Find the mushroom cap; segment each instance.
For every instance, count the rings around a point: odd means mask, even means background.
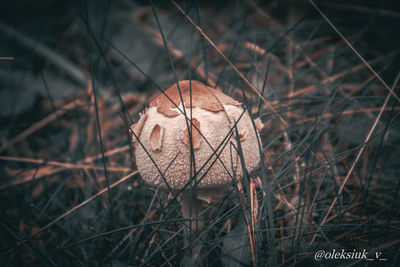
[[[219,91],[193,80],[179,82],[180,94],[176,83],[164,91],[168,98],[163,94],[156,96],[150,103],[150,107],[142,113],[138,122],[132,126],[132,130],[139,139],[141,144],[133,137],[135,144],[135,156],[138,169],[141,176],[146,183],[164,188],[180,189],[185,186],[196,171],[196,179],[198,188],[213,188],[232,184],[233,177],[240,178],[243,173],[237,149],[237,143],[233,127],[236,120],[246,168],[250,172],[257,168],[260,160],[257,136],[248,113],[243,111],[239,102]],[[191,149],[193,149],[195,165],[191,164]],[[182,96],[188,121],[182,112],[184,108],[181,101]],[[190,142],[190,129],[192,133],[192,142]],[[165,181],[161,176],[160,171],[164,174]],[[178,109],[171,101],[171,100],[180,108]]]

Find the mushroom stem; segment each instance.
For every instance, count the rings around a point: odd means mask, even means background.
[[[204,227],[205,221],[203,220],[197,220],[201,211],[201,200],[198,199],[197,195],[193,192],[185,192],[181,197],[181,208],[182,216],[186,219],[190,219],[188,226],[184,229],[185,237],[185,246],[189,245],[189,242],[192,238],[192,234],[198,232]],[[192,255],[199,254],[202,247],[200,241],[198,244],[194,244],[190,251]]]
[[[186,219],[191,219],[184,231],[185,236],[185,240],[184,245],[187,246],[190,244],[189,241],[196,239],[197,235],[192,238],[192,235],[200,232],[205,224],[205,219],[210,215],[202,214],[205,209],[213,202],[217,200],[222,198],[225,192],[230,189],[230,186],[226,186],[217,188],[198,189],[194,189],[197,191],[187,191],[183,193],[180,198],[182,216]],[[202,244],[199,242],[193,245],[191,250],[189,250],[192,256],[200,255],[200,252],[202,248]]]

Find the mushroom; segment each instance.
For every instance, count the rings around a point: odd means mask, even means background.
[[[192,217],[193,211],[189,206],[198,200],[209,203],[214,199],[220,197],[224,191],[230,188],[233,183],[233,178],[239,179],[243,173],[241,162],[237,149],[236,127],[239,134],[240,143],[246,168],[249,173],[255,170],[259,165],[260,160],[258,142],[258,132],[262,126],[261,121],[256,119],[256,132],[248,113],[243,111],[239,102],[220,91],[209,87],[198,81],[183,80],[179,82],[179,89],[176,83],[165,90],[163,94],[159,94],[151,100],[148,108],[140,116],[140,120],[131,127],[134,133],[135,155],[138,170],[143,180],[148,184],[166,189],[179,190],[185,189],[182,198],[182,212],[184,217]],[[197,190],[195,197],[188,192],[191,187],[190,182]],[[194,159],[194,164],[190,163],[192,151]],[[191,180],[196,172],[196,179]],[[198,227],[203,224],[199,220]],[[136,139],[140,139],[140,144]]]

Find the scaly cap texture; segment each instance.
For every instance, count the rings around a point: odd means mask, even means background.
[[[236,120],[246,167],[249,173],[258,167],[260,160],[257,133],[254,129],[249,115],[240,107],[240,103],[221,92],[208,87],[197,81],[191,81],[192,91],[192,104],[189,108],[190,100],[189,81],[180,81],[179,85],[186,110],[187,118],[178,109],[184,111],[176,84],[167,89],[165,93],[178,105],[179,109],[162,93],[150,102],[150,106],[141,116],[138,122],[131,127],[140,140],[142,145],[135,141],[135,156],[138,169],[145,182],[154,186],[167,187],[166,182],[172,189],[180,189],[185,186],[196,171],[196,179],[192,181],[193,186],[197,181],[202,180],[197,184],[197,188],[211,188],[231,184],[234,177],[238,178],[242,177],[242,169],[237,149],[237,143],[233,127]],[[195,164],[190,164],[191,148],[194,153]],[[159,170],[163,173],[165,180],[161,177]],[[153,164],[152,158],[158,167]],[[192,139],[190,143],[190,130]],[[190,127],[188,129],[186,119]]]

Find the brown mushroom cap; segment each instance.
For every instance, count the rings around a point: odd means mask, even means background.
[[[180,112],[175,110],[174,102],[178,107],[181,103],[181,95],[186,108],[193,107],[197,107],[206,110],[216,112],[225,110],[222,105],[229,105],[240,106],[240,103],[229,96],[217,90],[208,87],[201,82],[185,80],[179,82],[179,89],[176,83],[163,92],[166,94],[159,93],[150,103],[150,107],[154,106],[157,107],[157,111],[169,117],[179,116]],[[190,95],[190,85],[192,90]],[[191,96],[192,101],[189,100]]]
[[[191,145],[194,152],[196,171],[203,169],[197,174],[196,179],[202,179],[197,188],[208,188],[231,184],[235,173],[237,178],[241,177],[242,171],[239,155],[234,147],[230,147],[232,142],[237,148],[236,138],[232,135],[226,138],[234,125],[234,121],[238,121],[237,126],[240,138],[246,167],[249,172],[258,167],[260,159],[259,155],[257,134],[254,130],[249,116],[247,112],[242,115],[243,111],[239,102],[221,92],[196,81],[191,81],[191,97],[190,93],[190,81],[180,81],[179,85],[187,116],[192,118],[193,125],[188,129],[185,116],[179,110],[184,110],[176,83],[164,92],[177,105],[179,109],[162,93],[151,101],[150,106],[141,116],[140,120],[131,127],[158,167],[164,174],[165,179],[171,188],[180,189],[186,185],[191,177],[190,162]],[[156,187],[160,182],[162,188],[167,187],[159,172],[150,158],[141,145],[136,142],[135,158],[138,169],[144,181]],[[192,126],[192,143],[189,138],[189,131]]]

